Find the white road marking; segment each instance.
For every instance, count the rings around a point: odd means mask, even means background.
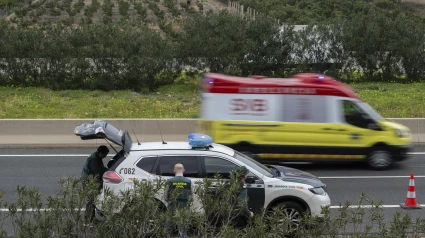
[[[89,153],[87,154],[46,154],[42,155],[36,154],[32,155],[34,154],[13,155],[0,155],[0,157],[87,157],[91,154]],[[109,154],[106,156],[111,157],[116,156],[113,154]]]
[[[407,176],[341,176],[323,177],[319,177],[317,178],[324,179],[368,179],[385,178],[410,178],[410,175],[405,175]],[[425,178],[425,175],[414,175],[414,178]]]
[[[352,205],[348,206],[348,208],[372,208],[372,206],[373,205]],[[401,206],[399,205],[381,205],[378,207],[383,208],[401,208]],[[330,206],[331,209],[335,209],[344,208],[345,206],[343,205],[341,206]],[[417,204],[421,207],[425,207],[425,204]],[[374,207],[378,206],[376,205],[374,206],[373,207]]]
[[[0,155],[0,157],[87,157],[87,156],[92,153],[89,153],[85,154],[18,154]],[[415,155],[425,155],[425,152],[412,152],[408,154]],[[309,162],[283,162],[286,163],[311,163]],[[116,155],[114,154],[108,154],[108,157],[112,157]]]
[[[27,212],[34,212],[39,211],[43,212],[44,211],[49,211],[53,209],[37,209],[39,210],[31,208],[30,208],[25,210]],[[5,208],[0,208],[0,212],[9,212],[9,209]],[[81,208],[83,209],[74,209],[74,211],[85,211],[85,208]],[[22,209],[16,209],[17,212],[21,212],[24,210]]]

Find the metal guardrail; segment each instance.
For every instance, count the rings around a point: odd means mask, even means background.
[[[92,146],[101,143],[105,143],[100,140],[95,140],[83,141],[72,133],[74,128],[78,125],[92,121],[96,119],[2,119],[0,122],[0,146],[4,147],[15,146],[67,146],[75,145],[78,146]],[[164,140],[168,141],[183,140],[187,140],[187,135],[196,131],[196,123],[197,119],[103,119],[123,130],[128,130],[133,136],[133,129],[139,141],[157,141],[161,140],[161,133]],[[390,118],[389,120],[402,124],[410,128],[413,135],[412,144],[425,144],[425,118]]]

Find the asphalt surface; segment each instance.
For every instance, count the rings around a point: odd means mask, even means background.
[[[362,205],[371,205],[370,201],[376,203],[380,202],[383,207],[386,220],[390,221],[397,212],[408,214],[413,218],[425,218],[425,147],[416,147],[410,159],[396,164],[389,170],[379,171],[370,170],[361,163],[287,164],[283,165],[307,171],[321,178],[326,185],[331,201],[331,210],[337,211],[339,206],[347,203],[357,206],[363,193],[369,201],[363,201]],[[87,157],[95,148],[50,148],[14,149],[0,149],[0,177],[1,181],[0,190],[3,195],[3,202],[12,203],[17,201],[17,186],[25,186],[31,188],[38,188],[44,197],[56,194],[60,186],[58,182],[62,176],[79,176],[83,165]],[[405,202],[409,183],[409,177],[412,172],[415,177],[416,200],[419,204],[423,204],[422,209],[408,210],[400,208],[400,204]],[[112,156],[108,156],[104,160],[105,164]],[[4,206],[0,208],[5,212]],[[110,154],[115,154],[112,150]]]

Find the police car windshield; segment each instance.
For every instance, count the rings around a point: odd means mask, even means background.
[[[235,151],[234,158],[242,162],[248,166],[249,166],[259,172],[268,177],[273,177],[273,172],[268,168],[260,163],[249,157],[237,151]]]

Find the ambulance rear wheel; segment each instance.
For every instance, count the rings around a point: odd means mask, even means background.
[[[370,152],[367,159],[367,161],[368,165],[373,169],[379,170],[383,170],[389,168],[392,164],[393,161],[391,153],[383,148],[377,148]]]

